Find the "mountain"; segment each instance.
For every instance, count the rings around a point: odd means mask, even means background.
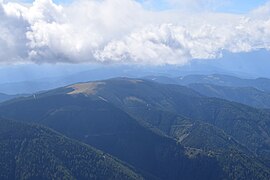
[[[190,84],[187,86],[198,92],[206,96],[211,97],[215,97],[241,103],[244,104],[258,108],[270,108],[270,93],[265,92],[252,87],[237,87],[221,86],[210,84]]]
[[[240,104],[219,99],[206,97],[189,88],[177,85],[165,85],[139,79],[117,78],[108,80],[76,84],[38,94],[34,96],[21,99],[17,99],[1,104],[0,109],[0,116],[21,121],[39,123],[50,127],[64,134],[102,150],[132,165],[146,177],[165,179],[221,179],[225,178],[234,179],[270,179],[269,164],[269,116],[266,112]]]
[[[253,87],[262,91],[269,92],[270,92],[270,79],[266,78],[248,79],[237,78],[237,77],[225,75],[219,75],[215,74],[217,75],[203,76],[198,79],[198,81],[203,82],[209,82],[209,84],[213,84],[226,86],[237,87]],[[192,78],[192,76],[188,77],[187,75],[187,79],[183,78],[181,81],[186,84],[189,78]],[[203,78],[204,80],[201,79]],[[188,84],[190,84],[189,82]]]
[[[0,92],[6,93],[9,94],[30,94],[35,93],[41,91],[47,90],[67,85],[66,83],[62,82],[55,81],[53,78],[49,78],[47,79],[43,79],[30,81],[12,82],[4,83],[0,84]]]
[[[234,76],[217,74],[213,74],[211,75],[192,75],[182,76],[174,78],[170,78],[161,76],[148,76],[143,78],[145,79],[152,80],[156,82],[163,83],[177,84],[181,85],[198,84],[211,84],[220,86],[239,87],[253,87],[259,90],[263,91],[270,92],[270,79],[264,78],[251,79],[247,79],[239,78]]]
[[[35,96],[22,99],[16,99],[5,103],[1,105],[0,113],[3,117],[13,119],[24,122],[36,123],[45,125],[70,137],[90,145],[112,155],[133,166],[142,173],[146,179],[198,179],[199,177],[203,179],[220,179],[226,176],[214,157],[199,151],[193,155],[188,155],[191,150],[182,146],[174,139],[164,135],[156,129],[145,125],[132,118],[128,114],[117,108],[110,103],[98,96],[87,97],[82,94],[71,93],[72,88],[61,88],[54,90],[39,94]],[[84,88],[82,84],[81,88]]]
[[[197,75],[193,75],[182,77],[179,78],[179,84],[188,84],[197,83],[212,84],[224,86],[239,87],[253,87],[260,90],[268,92],[270,92],[270,79],[265,78],[249,79],[244,79],[232,76],[215,74],[213,75],[201,75],[203,76]]]
[[[26,95],[9,95],[1,93],[0,94],[0,103],[6,101],[10,100],[14,98],[23,97],[28,95],[24,94]]]
[[[51,66],[47,67],[32,65],[14,68],[0,69],[0,92],[8,94],[29,94],[52,89],[60,87],[79,82],[93,81],[96,80],[107,79],[115,77],[125,77],[125,76],[137,78],[142,76],[157,75],[171,75],[169,73],[178,74],[179,68],[171,66],[155,67],[149,66],[143,67],[139,66],[123,65],[112,65],[108,67],[100,65],[72,65],[65,65],[61,64],[63,65]],[[50,72],[49,74],[46,72]]]
[[[209,98],[201,95],[195,91],[186,87],[175,85],[164,85],[142,80],[115,79],[105,82],[105,84],[100,86],[96,92],[96,96],[100,96],[131,113],[135,116],[144,116],[149,111],[146,109],[157,109],[170,112],[207,123],[211,124],[222,129],[230,135],[238,136],[238,140],[244,144],[249,144],[248,141],[252,141],[259,137],[265,140],[261,141],[267,143],[268,136],[261,136],[261,130],[268,132],[270,120],[269,114],[263,111],[237,103],[215,98]],[[245,137],[247,129],[250,135],[255,139],[243,139],[239,136]],[[252,142],[250,145],[253,144],[251,149],[257,149]],[[144,115],[141,111],[145,111]],[[254,133],[256,129],[258,132]]]
[[[41,126],[24,124],[23,123],[0,119],[0,179],[141,179],[143,178],[128,167],[116,159],[107,154],[74,140],[68,138],[50,129]]]
[[[153,109],[170,112],[209,124],[210,124],[224,131],[230,136],[235,138],[238,142],[246,146],[251,151],[257,155],[261,154],[264,157],[268,157],[269,147],[269,129],[270,117],[268,113],[260,110],[236,103],[231,102],[215,98],[207,98],[188,88],[174,85],[163,85],[141,80],[123,79],[115,79],[106,81],[99,85],[96,91],[94,91],[96,96],[100,96],[110,102],[123,109],[135,118],[147,120],[147,117],[156,114],[150,111]],[[85,86],[92,85],[86,83]],[[87,93],[87,91],[79,93]]]
[[[187,86],[192,89],[206,96],[219,98],[244,104],[257,108],[270,108],[270,97],[269,84],[270,80],[262,78],[258,79],[243,79],[231,76],[219,75],[191,75],[175,78],[160,76],[153,76],[143,77],[145,79],[165,84],[175,84]]]

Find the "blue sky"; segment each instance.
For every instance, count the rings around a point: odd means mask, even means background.
[[[222,7],[221,7],[217,10],[223,12],[236,13],[245,13],[253,9],[266,3],[268,1],[266,0],[227,0],[228,3]],[[168,9],[170,8],[166,0],[152,0],[151,2],[153,7],[156,9],[161,10]],[[53,0],[53,2],[58,3],[69,3],[73,1],[74,0]],[[34,1],[32,0],[21,0],[18,2],[25,2],[30,3]],[[136,0],[140,2],[145,2],[145,0]]]
[[[234,0],[236,1],[232,1],[230,6],[226,7],[223,7],[223,10],[226,11],[239,13],[243,13],[251,10],[266,3],[268,1],[266,0]]]
[[[71,0],[53,0],[53,2],[58,3],[68,3],[73,1]],[[35,0],[15,0],[13,1],[25,3],[30,3],[34,1]]]
[[[245,13],[259,6],[263,5],[268,1],[266,0],[227,0],[224,6],[220,7],[217,11],[233,13]],[[158,9],[168,9],[169,7],[168,2],[167,4],[166,0],[155,0],[153,1],[152,2],[154,7]],[[146,0],[137,0],[140,2],[144,2]],[[223,0],[218,0],[221,1]]]

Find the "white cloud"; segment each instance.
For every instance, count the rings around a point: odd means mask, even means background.
[[[126,62],[133,61],[137,63],[159,64],[163,64],[165,62],[171,64],[186,64],[187,60],[191,58],[190,54],[181,42],[185,42],[185,38],[186,33],[184,28],[180,27],[174,27],[168,24],[164,24],[160,26],[151,26],[143,29],[133,33],[126,37],[122,40],[118,41],[113,41],[109,43],[105,46],[104,50],[98,51],[96,54],[96,58],[105,61],[109,61],[113,60],[115,61]]]
[[[50,0],[36,0],[34,3],[26,6],[18,3],[4,3],[0,1],[0,62],[5,63],[31,62],[40,63],[52,63],[63,62],[78,63],[83,62],[120,63],[165,64],[184,64],[193,59],[211,59],[221,56],[223,51],[240,52],[247,52],[262,49],[270,50],[270,2],[246,15],[226,14],[215,12],[207,12],[203,11],[196,13],[181,10],[161,11],[146,10],[141,4],[133,0],[82,0],[66,5],[56,5]],[[206,0],[210,7],[216,6],[216,0]],[[196,6],[199,1],[193,0],[191,6]],[[181,6],[188,3],[181,0]]]
[[[6,13],[2,6],[0,6],[0,60],[3,61],[7,62],[12,61],[23,61],[23,59],[27,58],[26,47],[25,42],[27,41],[25,35],[27,24],[23,19],[20,14],[16,14],[16,12],[15,11],[10,14],[6,14]],[[9,8],[7,5],[7,9]]]

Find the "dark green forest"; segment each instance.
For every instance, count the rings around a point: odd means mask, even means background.
[[[0,117],[14,121],[2,121],[1,132],[2,144],[4,153],[2,163],[8,165],[2,166],[1,176],[5,178],[28,179],[37,177],[47,179],[59,177],[63,178],[86,179],[214,179],[270,179],[270,173],[270,127],[270,118],[269,111],[255,108],[235,102],[205,96],[187,87],[170,84],[161,84],[148,80],[120,78],[110,80],[77,84],[37,94],[23,98],[17,98],[0,104]]]

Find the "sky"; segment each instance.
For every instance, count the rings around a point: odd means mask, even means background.
[[[246,13],[251,10],[263,5],[264,4],[268,1],[266,0],[230,0],[232,1],[226,0],[228,1],[223,1],[215,10],[217,11],[231,13]],[[151,4],[154,9],[163,10],[170,9],[174,7],[175,6],[173,6],[165,0],[152,0],[151,3]],[[138,2],[145,3],[145,1],[143,0],[138,0]],[[175,2],[180,1],[182,0],[175,0]],[[188,0],[191,1],[193,0]]]
[[[38,0],[34,1],[24,0],[0,0],[0,64],[9,64],[13,65],[22,64],[56,64],[60,63],[77,64],[85,63],[110,64],[170,65],[185,65],[194,60],[200,60],[204,61],[223,58],[224,52],[235,53],[248,53],[263,50],[270,51],[270,1],[262,0],[179,0],[78,0],[74,1],[68,0]]]
[[[266,0],[234,0],[232,1],[227,1],[224,5],[219,8],[218,9],[218,10],[223,12],[240,13],[245,13],[253,9],[266,3],[268,1]],[[169,4],[169,3],[164,0],[152,0],[151,4],[152,8],[159,10],[163,10],[172,8]],[[64,4],[70,3],[73,1],[71,0],[54,0],[55,3],[60,4]],[[34,0],[17,0],[17,2],[30,3],[34,2],[32,1]],[[143,4],[147,1],[143,0],[136,0],[139,2]]]

